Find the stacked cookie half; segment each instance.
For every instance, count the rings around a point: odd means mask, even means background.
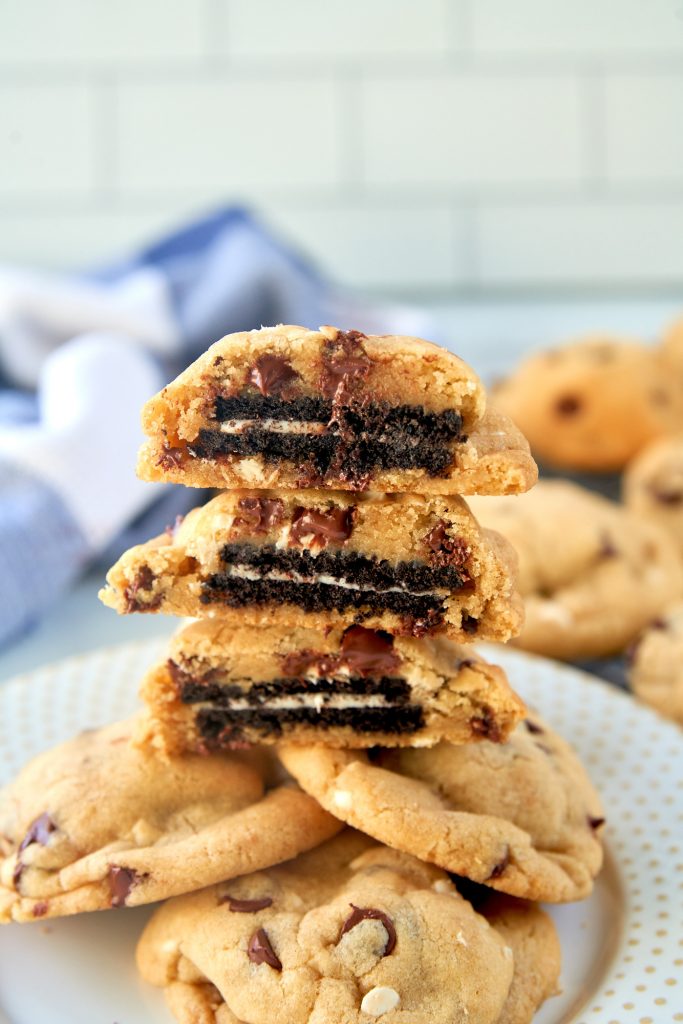
[[[138,962],[144,978],[165,988],[169,1005],[181,1024],[385,1022],[525,1024],[557,986],[560,953],[551,920],[531,901],[561,902],[586,897],[602,862],[600,802],[572,749],[514,695],[502,671],[473,652],[474,640],[507,641],[521,627],[521,601],[515,589],[514,551],[498,534],[481,528],[461,495],[522,493],[534,483],[536,471],[525,441],[506,418],[486,411],[483,387],[459,358],[418,339],[278,326],[221,340],[144,408],[140,476],[222,490],[162,536],[128,551],[111,570],[101,600],[122,613],[165,613],[191,617],[141,684],[145,710],[136,720],[84,735],[36,760],[0,797],[0,919],[16,920],[173,898],[153,916],[139,943]]]

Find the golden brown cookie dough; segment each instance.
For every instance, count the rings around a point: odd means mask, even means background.
[[[528,357],[491,395],[493,405],[509,416],[528,439],[535,456],[548,465],[576,470],[605,471],[619,470],[647,444],[682,424],[678,383],[655,349],[636,342],[598,333]]]
[[[501,531],[514,546],[519,558],[518,586],[525,602],[525,625],[516,645],[543,655],[570,660],[613,654],[624,649],[644,626],[683,594],[683,568],[677,547],[665,531],[622,507],[568,481],[542,480],[530,494],[517,498],[473,499],[472,508],[483,525]]]
[[[141,937],[136,958],[144,979],[164,988],[169,1006],[180,1024],[318,1024],[367,1022],[378,1018],[385,1024],[447,1024],[465,1019],[471,1024],[527,1024],[531,1017],[520,1012],[525,1003],[531,1012],[556,985],[558,965],[554,928],[537,908],[492,906],[477,914],[444,873],[413,858],[378,845],[349,830],[316,850],[279,867],[243,877],[167,903],[155,914]],[[533,948],[538,955],[536,971],[542,982],[532,977],[528,954]],[[534,935],[547,941],[545,952]]]
[[[587,897],[602,863],[600,832],[604,820],[600,800],[572,748],[535,715],[529,715],[504,744],[482,743],[457,746],[445,743],[426,749],[375,749],[370,757],[364,753],[318,747],[283,746],[278,750],[283,764],[304,789],[333,814],[384,843],[496,890],[527,899],[564,902]]]
[[[296,787],[280,785],[267,791],[264,769],[258,759],[227,753],[208,758],[190,755],[168,761],[132,747],[130,740],[136,723],[132,720],[86,732],[32,760],[0,794],[0,922],[23,921],[149,903],[285,860],[329,838],[339,829],[339,823]]]
[[[552,920],[538,907],[531,903],[498,893],[476,905],[477,911],[485,916],[489,922],[503,938],[513,953],[514,971],[512,984],[498,1024],[530,1024],[540,1006],[549,998],[559,993],[559,979],[561,964],[561,952],[559,940]]]
[[[110,571],[100,599],[119,612],[159,612],[196,617],[215,616],[236,627],[298,625],[319,629],[357,624],[394,633],[418,636],[443,632],[453,640],[492,639],[503,641],[520,630],[522,603],[513,586],[515,554],[504,539],[482,530],[460,497],[302,492],[234,492],[225,492],[190,513],[176,530],[127,551]]]
[[[656,709],[663,715],[683,725],[683,604],[678,604],[668,610],[648,625],[630,651],[629,681],[636,696]]]
[[[471,650],[443,638],[398,638],[359,626],[320,632],[299,626],[262,628],[244,626],[238,631],[215,618],[191,624],[172,638],[167,660],[154,667],[144,679],[140,694],[147,707],[142,741],[170,753],[224,749],[249,742],[270,744],[284,738],[289,742],[350,747],[432,745],[442,739],[458,743],[486,738],[502,742],[525,713],[523,702],[512,691],[502,670],[484,661]]]
[[[137,470],[143,479],[170,481],[199,487],[364,490],[445,494],[518,493],[533,486],[537,473],[525,439],[503,415],[485,416],[485,394],[478,377],[460,358],[435,345],[412,337],[372,336],[325,326],[318,331],[284,325],[226,336],[144,406],[143,427],[149,439],[141,450]]]
[[[678,434],[657,441],[646,447],[627,467],[623,480],[623,498],[628,508],[639,516],[657,524],[670,534],[683,558],[683,434]]]

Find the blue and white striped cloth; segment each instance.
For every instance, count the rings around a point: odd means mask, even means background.
[[[141,483],[133,472],[140,439],[139,412],[143,402],[215,340],[227,333],[275,323],[299,323],[314,327],[326,323],[378,332],[429,333],[419,315],[407,309],[370,307],[336,291],[323,277],[242,209],[225,209],[180,230],[128,260],[100,270],[76,276],[50,275],[0,267],[0,644],[30,624],[62,594],[93,558],[108,552],[112,560],[124,547],[160,532],[179,513],[201,500],[197,491]]]

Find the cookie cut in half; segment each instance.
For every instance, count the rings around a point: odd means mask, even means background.
[[[461,497],[354,495],[343,492],[233,492],[222,492],[205,506],[193,510],[175,530],[127,551],[110,571],[100,599],[119,612],[158,612],[195,617],[218,616],[235,626],[303,625],[318,628],[362,624],[370,628],[417,636],[443,632],[455,640],[488,639],[504,641],[518,632],[521,622],[521,601],[513,587],[515,556],[509,544],[497,535],[481,530]]]
[[[571,660],[610,655],[623,650],[649,622],[683,595],[683,567],[675,541],[663,528],[594,493],[566,480],[542,480],[529,494],[514,498],[498,497],[472,500],[472,508],[482,525],[500,532],[513,544],[519,559],[518,585],[525,602],[525,625],[516,645],[543,655]]]
[[[133,720],[90,731],[33,759],[0,794],[0,922],[23,921],[148,903],[192,890],[235,875],[286,860],[336,834],[340,824],[297,788],[281,785],[267,790],[268,765],[261,758],[222,754],[209,758],[190,755],[168,761],[132,747]]]
[[[186,626],[171,641],[168,660],[150,670],[143,682],[140,695],[148,707],[143,726],[143,740],[169,753],[226,749],[246,743],[272,743],[284,737],[288,742],[350,747],[432,745],[442,739],[459,743],[485,738],[501,742],[524,715],[524,705],[509,686],[502,670],[483,661],[473,652],[446,639],[394,638],[388,634],[358,626],[321,632],[301,627],[242,627],[238,631],[214,618]]]
[[[556,936],[551,921],[537,908],[520,904],[513,910],[492,906],[490,924],[485,904],[479,914],[458,892],[445,873],[414,858],[383,847],[350,830],[315,850],[279,867],[248,875],[169,902],[159,909],[144,930],[137,949],[138,969],[147,981],[164,988],[169,1007],[180,1024],[240,1024],[356,1024],[378,1018],[384,1023],[447,1024],[464,1019],[471,1024],[527,1024],[531,1017],[520,1014],[520,988],[527,994],[531,1013],[556,986],[559,963]],[[531,967],[529,953],[539,954],[535,970]]]
[[[138,472],[143,479],[171,481],[191,486],[223,488],[321,488],[429,493],[518,493],[532,486],[538,474],[524,437],[502,414],[485,414],[485,394],[478,377],[460,358],[435,345],[409,336],[371,336],[326,326],[315,332],[299,326],[280,326],[226,336],[144,406],[142,420],[148,438],[139,455]]]
[[[603,858],[600,831],[604,822],[600,801],[574,751],[536,715],[529,715],[502,745],[488,742],[460,745],[442,743],[430,748],[373,749],[369,754],[338,749],[282,745],[278,752],[287,771],[330,812],[380,841],[464,877],[518,897],[564,903],[589,895]]]

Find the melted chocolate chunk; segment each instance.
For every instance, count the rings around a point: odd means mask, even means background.
[[[272,354],[264,354],[258,358],[249,373],[248,382],[258,388],[263,396],[278,395],[284,391],[286,387],[300,377],[287,360],[280,356]]]
[[[323,394],[330,399],[341,398],[343,393],[351,390],[355,384],[366,378],[372,364],[363,347],[364,334],[358,331],[339,332],[335,340],[325,342],[322,358],[322,367],[319,386]]]
[[[48,813],[44,812],[32,822],[18,848],[17,857],[12,876],[13,884],[18,889],[25,866],[22,860],[21,855],[26,848],[34,843],[44,846],[48,844],[50,835],[59,829]]]
[[[282,971],[282,964],[273,949],[268,936],[265,930],[261,928],[256,931],[251,937],[248,946],[247,954],[250,961],[258,965],[265,963],[278,971]]]
[[[388,675],[397,670],[402,663],[402,659],[393,649],[393,637],[384,631],[372,630],[359,626],[353,626],[345,631],[340,647],[342,663],[352,672],[356,672],[362,676],[381,676]]]
[[[599,559],[608,559],[616,557],[620,554],[619,550],[611,538],[608,533],[603,533],[601,540],[601,545],[599,551]]]
[[[470,726],[472,733],[495,743],[500,743],[503,737],[494,716],[491,708],[486,707],[481,710],[480,715],[470,720]]]
[[[665,505],[674,506],[680,505],[683,500],[683,493],[679,490],[668,490],[653,484],[649,486],[649,490],[653,498],[658,502]]]
[[[532,734],[543,734],[545,730],[540,726],[535,723],[529,719],[525,719],[524,724],[529,732]]]
[[[316,669],[321,676],[335,673],[345,668],[362,676],[382,677],[398,669],[401,664],[401,657],[393,651],[393,639],[387,632],[371,630],[360,626],[353,626],[346,630],[341,640],[339,654],[323,654],[309,650],[291,653],[282,657],[282,667],[286,675],[302,677],[311,669]]]
[[[582,400],[578,396],[572,395],[565,395],[556,400],[554,408],[557,414],[564,417],[571,417],[576,415],[581,411],[583,404]]]
[[[347,933],[363,920],[379,920],[384,927],[387,933],[387,941],[382,956],[384,957],[390,955],[393,951],[396,945],[396,931],[393,923],[391,919],[387,914],[380,910],[375,908],[362,908],[350,903],[352,908],[352,912],[343,925],[341,930],[340,937]]]
[[[48,844],[50,835],[57,830],[57,826],[48,812],[44,812],[35,819],[31,824],[19,847],[19,853],[23,852],[28,846],[34,843],[44,846]]]
[[[254,913],[267,908],[273,904],[273,899],[270,897],[265,897],[258,899],[242,899],[226,894],[219,901],[220,904],[227,903],[230,911],[240,913]]]
[[[487,881],[499,878],[504,873],[510,862],[510,851],[508,846],[505,853],[501,859],[493,868],[487,879]]]
[[[133,887],[137,884],[145,877],[134,870],[121,866],[111,865],[108,872],[108,881],[111,898],[110,904],[112,908],[119,908],[126,905],[126,901]]]
[[[164,444],[162,453],[158,459],[156,465],[166,470],[173,470],[181,467],[185,452],[183,448],[178,447],[174,447]]]
[[[49,901],[39,901],[34,904],[32,911],[32,916],[35,918],[39,918],[44,916],[48,913],[49,907]]]
[[[421,638],[439,629],[443,618],[443,613],[437,609],[433,608],[427,610],[425,615],[415,616],[409,630],[410,635]]]
[[[591,829],[596,830],[605,824],[606,819],[603,817],[596,817],[588,816],[587,819],[588,824]]]
[[[140,591],[147,592],[151,591],[156,578],[149,566],[145,565],[139,569],[130,585],[124,589],[125,609],[126,613],[154,611],[161,605],[163,595],[159,594],[150,601],[143,602],[139,595]]]
[[[284,516],[284,503],[279,499],[273,499],[250,497],[246,497],[239,500],[238,505],[241,514],[234,519],[234,527],[246,527],[256,534],[267,533],[269,529],[281,522]]]
[[[471,554],[471,549],[465,540],[460,537],[452,537],[448,535],[447,530],[448,524],[442,519],[428,532],[423,541],[431,551],[430,563],[436,565],[452,565],[463,568]]]
[[[289,537],[291,541],[301,544],[304,539],[310,538],[309,543],[312,546],[326,547],[329,542],[344,543],[352,534],[355,509],[353,506],[345,508],[334,506],[325,511],[298,507],[294,511]]]

